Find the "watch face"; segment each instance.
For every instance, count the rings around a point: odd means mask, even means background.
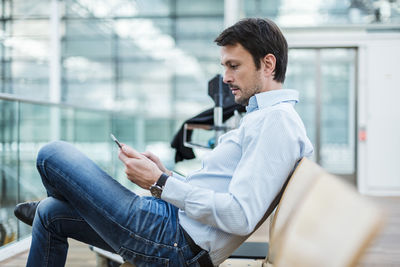
[[[160,198],[161,198],[162,189],[160,187],[156,186],[151,186],[150,189],[150,191],[153,197]]]

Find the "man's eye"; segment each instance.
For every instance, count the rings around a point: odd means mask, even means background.
[[[237,69],[238,65],[231,65],[229,66],[233,69]]]

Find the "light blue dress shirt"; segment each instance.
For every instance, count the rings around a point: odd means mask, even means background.
[[[239,128],[230,131],[220,137],[218,146],[208,153],[202,162],[202,167],[186,178],[175,174],[167,180],[162,196],[164,200],[180,208],[179,217],[180,223],[198,245],[209,252],[214,265],[218,265],[226,259],[252,232],[265,213],[270,204],[279,191],[298,160],[304,157],[310,157],[313,151],[313,147],[306,134],[305,128],[301,119],[293,107],[298,100],[298,91],[286,89],[280,89],[257,94],[250,98],[246,113],[241,122]]]

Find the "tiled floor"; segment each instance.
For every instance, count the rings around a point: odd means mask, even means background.
[[[88,245],[71,239],[69,239],[69,253],[67,257],[66,267],[96,267],[96,258],[94,253],[90,250]],[[9,267],[25,267],[28,255],[28,252],[24,252],[8,260],[0,262],[0,266]]]
[[[371,199],[381,206],[385,211],[387,215],[385,225],[383,229],[379,235],[372,243],[361,260],[359,266],[368,267],[391,267],[400,266],[400,198],[398,197],[387,198],[381,197],[371,197]]]

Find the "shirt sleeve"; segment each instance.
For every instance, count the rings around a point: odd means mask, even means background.
[[[245,121],[242,143],[242,156],[234,172],[227,192],[222,193],[192,185],[174,178],[168,179],[162,194],[162,198],[181,209],[191,218],[200,222],[220,229],[226,232],[238,235],[249,235],[261,219],[272,201],[281,188],[284,182],[299,158],[299,142],[294,124],[288,115],[283,111],[278,110],[272,112],[265,118]]]

